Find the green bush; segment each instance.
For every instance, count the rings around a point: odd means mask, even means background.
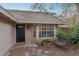
[[[78,41],[79,41],[78,37],[79,39],[79,24],[76,24],[74,28],[74,32],[76,32],[76,34]]]
[[[79,24],[77,24],[73,27],[73,31],[70,35],[71,42],[74,46],[75,43],[76,45],[79,40]]]
[[[66,34],[65,32],[61,31],[59,32],[58,32],[56,36],[57,36],[58,40],[66,40],[67,39]]]
[[[77,44],[79,37],[78,38],[78,33],[75,31],[70,34],[70,39],[72,44]]]
[[[77,24],[73,27],[73,31],[70,35],[71,44],[73,44],[74,45],[75,43],[76,45],[79,40],[79,24]]]
[[[78,34],[79,32],[79,24],[76,24],[74,27],[74,32],[75,30]]]

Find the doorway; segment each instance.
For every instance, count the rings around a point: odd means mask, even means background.
[[[25,42],[25,25],[23,24],[16,24],[16,42]]]

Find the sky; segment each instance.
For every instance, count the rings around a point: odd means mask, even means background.
[[[32,11],[31,7],[32,5],[32,3],[0,3],[0,5],[6,9],[10,9],[19,10],[25,10]],[[46,8],[47,8],[49,12],[53,12],[57,14],[58,15],[60,15],[62,10],[61,7],[61,5],[60,4],[56,4],[53,10],[49,10],[48,8],[52,6],[49,4],[47,4]]]

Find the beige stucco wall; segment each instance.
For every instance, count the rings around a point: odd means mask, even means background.
[[[0,18],[0,55],[4,55],[15,43],[15,42],[14,38],[15,40],[14,35],[14,31],[15,27],[14,29],[15,26],[12,25],[12,23],[5,19],[5,20]]]

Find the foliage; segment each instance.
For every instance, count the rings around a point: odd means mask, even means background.
[[[78,38],[78,34],[75,30],[74,32],[72,32],[70,36],[71,36],[70,38],[71,40],[72,45],[73,44],[77,44],[78,40],[79,36]]]
[[[42,3],[36,3],[32,4],[32,7],[30,7],[34,10],[38,10],[44,12],[48,12],[47,8],[46,10],[46,5],[48,4]]]
[[[52,44],[58,40],[52,38],[50,39],[39,39],[35,41],[36,44],[40,46],[51,44]]]
[[[65,3],[63,4],[62,2],[61,7],[62,5],[62,12],[61,17],[63,17],[65,19],[70,19],[74,21],[74,20],[78,14],[77,8],[76,4],[70,3]]]
[[[44,44],[42,44],[42,39],[38,39],[38,40],[33,41],[38,45],[40,46]]]
[[[74,30],[77,34],[78,39],[79,37],[79,23],[75,25]]]
[[[57,38],[48,38],[48,41],[52,44],[57,41]]]
[[[49,43],[50,42],[46,39],[44,40],[42,40],[42,45],[45,45]]]
[[[42,41],[42,43],[43,45],[54,44],[54,42],[58,41],[57,40],[52,38],[53,39],[46,39]]]
[[[74,26],[74,31],[76,31],[79,35],[79,23]]]
[[[49,10],[52,10],[52,12],[55,8],[56,6],[57,8],[57,4],[60,5],[61,8],[59,9],[63,10],[61,12],[62,14],[58,17],[61,17],[65,19],[70,18],[68,17],[76,18],[74,17],[78,14],[77,9],[77,5],[73,3],[61,3],[63,4],[55,3],[48,4],[44,3],[34,3],[31,8],[34,10],[39,10],[45,12],[49,12]]]
[[[58,40],[66,40],[66,33],[62,31],[58,32],[56,36],[57,36]]]
[[[74,27],[74,29],[70,36],[71,42],[73,44],[77,44],[77,43],[79,40],[79,24],[76,24]]]

